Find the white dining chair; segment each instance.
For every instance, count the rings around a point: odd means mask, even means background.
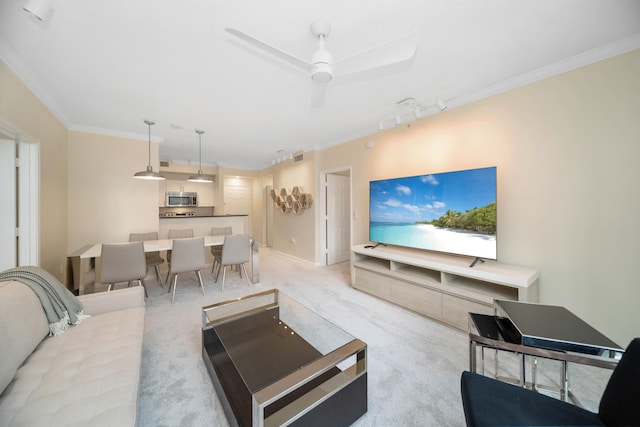
[[[220,262],[222,254],[222,250],[223,246],[221,245],[217,245],[209,247],[214,260],[212,266],[212,273],[214,273],[216,266],[220,267]],[[226,227],[213,227],[211,233],[212,236],[219,236],[224,235],[224,236],[232,234],[232,229],[231,225]]]
[[[173,286],[172,303],[174,303],[177,283],[178,274],[188,272],[195,272],[204,297],[205,291],[200,270],[206,266],[204,252],[205,249],[203,237],[190,239],[177,239],[173,240],[172,249],[172,258],[168,277],[172,277],[172,282],[169,286],[168,292]]]
[[[194,237],[194,233],[193,229],[168,229],[168,239],[174,240],[172,239],[192,238]],[[169,269],[170,271],[170,267],[172,255],[172,250],[166,250],[167,260],[168,265],[169,263]],[[167,276],[165,281],[169,282],[169,270],[167,272]]]
[[[101,244],[101,265],[99,282],[105,284],[109,285],[107,291],[110,291],[118,283],[127,282],[128,287],[132,281],[138,281],[139,285],[144,287],[145,291],[145,296],[147,296],[146,288],[144,281],[147,271],[146,258],[145,260],[143,241],[138,242],[111,244]]]
[[[220,263],[220,267],[216,275],[215,280],[217,282],[221,268],[222,272],[222,280],[221,291],[224,290],[226,271],[226,267],[235,265],[239,266],[238,270],[242,278],[242,270],[250,286],[251,284],[246,268],[246,263],[248,263],[250,259],[250,236],[247,234],[241,234],[237,235],[226,235],[224,241]]]
[[[145,252],[145,256],[147,268],[147,270],[152,267],[154,267],[156,276],[158,282],[162,287],[162,283],[159,266],[163,264],[165,261],[160,255],[160,251],[155,251],[153,252]],[[147,232],[145,233],[130,233],[129,240],[130,242],[143,241],[158,240],[158,232]]]

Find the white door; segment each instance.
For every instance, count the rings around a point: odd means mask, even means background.
[[[326,238],[327,252],[326,263],[329,265],[349,260],[350,250],[350,177],[336,174],[326,174]]]
[[[265,214],[264,239],[264,246],[271,247],[272,245],[273,223],[273,212],[274,206],[273,201],[271,197],[271,192],[273,187],[270,185],[265,186],[265,197],[264,202],[265,210]]]
[[[31,265],[39,265],[39,145],[34,141],[29,141],[19,136],[11,129],[0,124],[0,198],[2,202],[0,212],[0,271],[18,266]]]
[[[248,215],[250,207],[250,187],[245,186],[224,185],[224,215]]]

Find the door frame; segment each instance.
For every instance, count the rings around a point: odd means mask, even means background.
[[[349,197],[350,201],[349,218],[350,229],[349,232],[349,246],[353,246],[353,188],[352,167],[350,164],[349,166],[339,167],[322,171],[320,173],[320,190],[321,194],[319,206],[320,212],[320,230],[319,249],[318,253],[320,258],[318,263],[323,266],[327,266],[327,255],[328,251],[327,246],[327,229],[326,225],[327,217],[327,190],[326,179],[327,175],[347,172],[349,179]]]
[[[7,124],[0,122],[0,133],[16,143],[19,166],[17,173],[17,219],[19,226],[17,265],[40,265],[40,256],[39,201],[40,187],[39,183],[40,173],[40,142],[16,130]]]

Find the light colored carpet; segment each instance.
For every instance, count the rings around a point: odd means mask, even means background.
[[[260,283],[250,286],[234,272],[228,272],[224,293],[208,271],[203,270],[206,296],[202,294],[193,274],[187,273],[180,276],[174,305],[166,289],[159,286],[151,273],[146,280],[148,292],[138,418],[139,426],[229,426],[202,359],[201,346],[202,306],[272,288],[278,288],[304,305],[368,344],[368,412],[353,425],[360,426],[465,426],[460,394],[460,375],[469,365],[467,334],[351,288],[348,262],[326,267],[315,267],[265,249],[260,249]],[[573,389],[593,411],[596,407],[610,372],[577,366],[571,370]],[[558,386],[558,366],[542,361],[538,376],[539,383]],[[500,357],[501,372],[515,377],[517,363],[514,357],[507,354]],[[486,352],[487,371],[493,372],[493,352]]]

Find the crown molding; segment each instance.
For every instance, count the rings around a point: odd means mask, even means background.
[[[115,137],[139,140],[147,142],[149,141],[149,136],[145,134],[134,133],[117,131],[109,129],[100,128],[87,126],[70,126],[69,131],[77,132],[81,132]],[[151,136],[151,142],[157,143],[161,143],[164,141],[164,137]]]
[[[5,38],[0,35],[0,58],[7,66],[27,87],[67,129],[71,127],[71,123],[59,105],[49,94],[32,72],[26,67],[13,47]]]
[[[610,44],[573,56],[537,69],[494,84],[445,101],[450,108],[453,108],[467,104],[551,77],[585,66],[640,48],[640,33],[638,33]]]

